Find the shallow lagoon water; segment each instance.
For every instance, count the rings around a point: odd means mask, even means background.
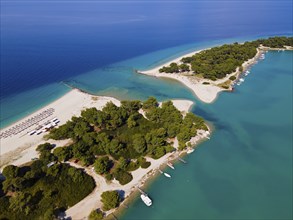
[[[254,66],[242,85],[236,87],[235,93],[222,93],[214,104],[209,105],[200,103],[193,108],[193,112],[197,113],[210,120],[215,125],[215,130],[210,140],[205,142],[192,154],[186,157],[188,164],[177,163],[175,170],[167,169],[172,176],[171,181],[161,176],[147,188],[147,192],[153,200],[153,206],[149,209],[139,200],[132,204],[121,219],[292,219],[292,70],[292,60],[293,52],[268,52],[265,59]]]

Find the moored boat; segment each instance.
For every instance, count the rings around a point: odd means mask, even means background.
[[[171,163],[167,163],[167,167],[168,166],[172,169],[174,170],[175,168]]]
[[[194,152],[194,149],[189,149],[187,152],[187,154],[190,154]]]
[[[141,196],[140,196],[142,200],[147,206],[151,206],[152,204],[152,200],[145,194],[141,194]]]
[[[167,173],[164,173],[165,176],[169,178],[171,178],[171,175]]]

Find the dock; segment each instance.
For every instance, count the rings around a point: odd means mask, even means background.
[[[138,186],[137,188],[140,192],[142,194],[146,196],[148,195],[140,188]]]
[[[187,162],[180,157],[178,157],[178,160],[185,164],[187,164]]]
[[[175,168],[169,161],[167,164],[167,167],[168,165],[171,169],[175,169]]]

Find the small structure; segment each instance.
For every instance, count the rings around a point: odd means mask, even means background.
[[[56,162],[53,161],[53,162],[48,163],[47,166],[48,168],[54,165]]]

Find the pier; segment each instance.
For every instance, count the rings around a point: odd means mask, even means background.
[[[172,169],[174,170],[176,168],[169,162],[168,161],[167,166],[168,166]]]
[[[185,164],[187,164],[187,162],[180,157],[178,157],[178,160]]]
[[[140,188],[138,186],[137,188],[140,192],[142,194],[146,196],[148,195]]]

